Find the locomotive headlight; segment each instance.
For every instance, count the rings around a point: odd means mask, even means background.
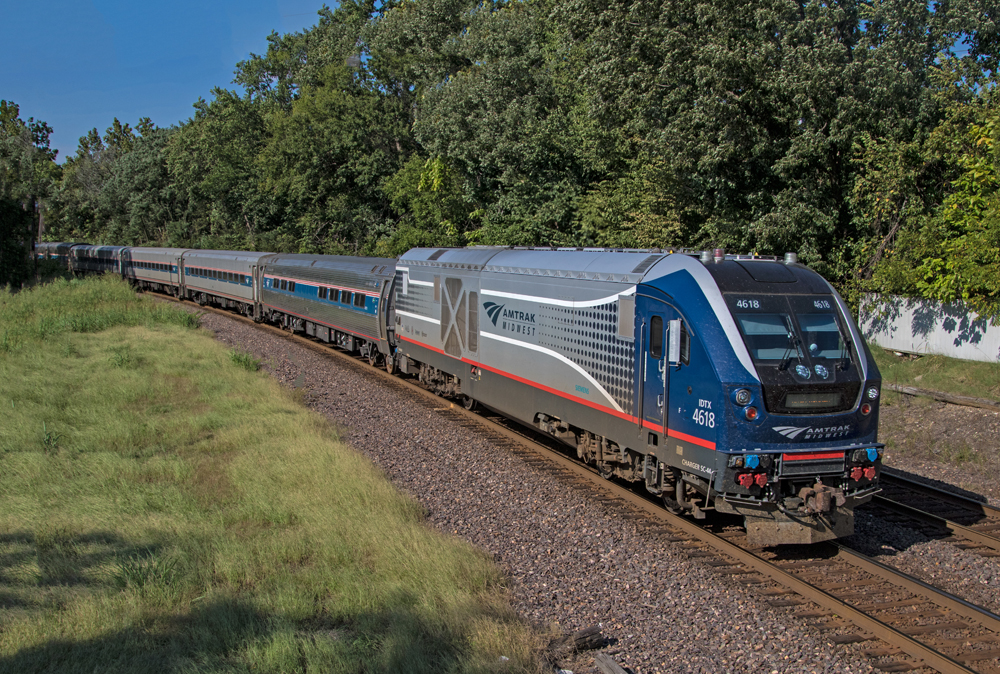
[[[876,400],[879,395],[879,388],[872,386],[867,391],[867,397],[871,400]]]
[[[805,379],[809,379],[811,376],[811,371],[804,365],[796,365],[795,371],[799,376]]]
[[[741,406],[745,406],[749,404],[752,398],[751,392],[747,389],[738,389],[735,394],[735,402]]]

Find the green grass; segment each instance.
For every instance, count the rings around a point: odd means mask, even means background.
[[[881,373],[884,382],[946,392],[958,395],[1000,400],[1000,363],[994,363],[963,360],[933,355],[913,357],[908,355],[896,356],[894,352],[873,346],[871,350]]]
[[[366,459],[340,443],[328,423],[297,404],[288,392],[197,329],[189,314],[136,296],[122,283],[108,279],[58,283],[0,297],[0,331],[13,346],[0,355],[0,671],[381,672],[480,672],[541,671],[534,654],[540,638],[530,633],[509,607],[501,573],[482,552],[428,529],[420,505],[396,491]]]

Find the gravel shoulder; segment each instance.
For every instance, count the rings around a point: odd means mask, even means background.
[[[751,590],[732,579],[721,577],[629,520],[614,517],[600,505],[479,436],[388,389],[362,368],[343,366],[307,348],[228,317],[209,313],[202,316],[202,324],[224,343],[250,351],[281,382],[302,392],[302,400],[338,428],[343,439],[379,466],[394,483],[424,506],[429,525],[476,545],[492,557],[508,575],[512,603],[524,618],[542,630],[571,631],[598,624],[611,643],[605,650],[635,674],[686,672],[872,672],[872,668],[859,653],[867,645],[836,646],[797,619],[792,610],[772,608]],[[987,446],[1000,430],[1000,417],[991,412],[889,394],[881,410],[881,440],[887,444],[886,464],[906,473],[928,477],[1000,502],[996,461]],[[859,511],[853,547],[996,612],[1000,612],[1000,564]],[[577,673],[598,671],[587,653],[558,664]]]
[[[886,392],[880,411],[880,440],[887,445],[885,464],[913,476],[949,485],[951,489],[971,492],[992,504],[1000,506],[1000,459],[995,448],[1000,437],[1000,413],[969,407],[948,404],[928,399]]]

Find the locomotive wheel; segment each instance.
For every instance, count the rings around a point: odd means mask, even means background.
[[[670,513],[676,515],[682,514],[683,510],[680,506],[678,502],[665,494],[662,497],[665,509]]]
[[[473,411],[476,407],[476,400],[470,396],[466,395],[462,395],[461,400],[463,406],[466,410]]]

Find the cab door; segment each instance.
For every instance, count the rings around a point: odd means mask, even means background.
[[[671,313],[667,305],[657,300],[642,296],[636,296],[636,333],[639,338],[640,353],[636,359],[637,368],[636,377],[638,392],[639,425],[644,432],[642,438],[652,438],[651,433],[665,435],[665,411],[667,407],[667,393],[669,389],[669,367],[667,367],[667,332]]]
[[[668,433],[669,403],[671,373],[681,362],[682,322],[676,309],[661,299],[644,295],[636,294],[636,333],[641,353],[636,359],[637,400],[641,418],[639,424],[648,445],[662,444]]]

